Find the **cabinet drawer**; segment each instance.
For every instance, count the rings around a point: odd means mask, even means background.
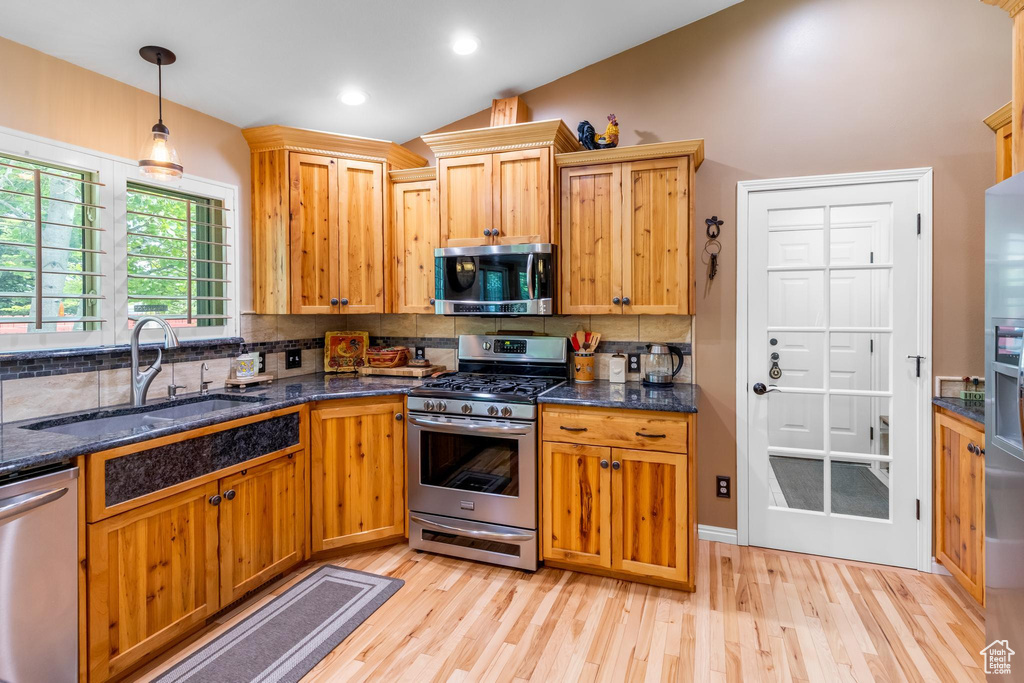
[[[675,418],[640,414],[636,411],[610,411],[581,409],[567,410],[545,410],[543,421],[543,440],[556,441],[678,453],[687,453],[688,425],[686,418]]]

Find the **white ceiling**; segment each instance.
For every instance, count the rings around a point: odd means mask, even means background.
[[[728,7],[741,0],[642,0],[634,3],[597,0],[166,0],[6,0],[0,3],[0,35],[147,91],[156,92],[156,69],[138,56],[138,47],[154,43],[175,51],[179,61],[164,71],[164,94],[169,99],[242,127],[275,123],[404,141],[490,106],[491,98],[523,92]],[[449,47],[454,36],[465,31],[480,38],[480,49],[468,58],[455,55]],[[337,102],[339,92],[349,85],[369,92],[369,102],[357,108]]]

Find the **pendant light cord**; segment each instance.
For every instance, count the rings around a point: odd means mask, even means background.
[[[162,124],[162,57],[158,52],[157,56],[158,74],[158,119],[160,124]]]

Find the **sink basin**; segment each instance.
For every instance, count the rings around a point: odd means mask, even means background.
[[[172,423],[178,420],[260,402],[266,399],[255,396],[234,396],[219,394],[206,396],[187,398],[146,406],[101,411],[29,424],[26,429],[54,432],[77,436],[93,436],[99,434],[126,431],[146,431]]]

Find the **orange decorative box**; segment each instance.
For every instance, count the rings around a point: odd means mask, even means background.
[[[325,333],[325,347],[324,368],[325,372],[355,372],[357,368],[365,366],[369,339],[369,332],[359,331],[333,331]]]
[[[388,348],[376,347],[370,348],[367,353],[367,358],[368,364],[372,367],[387,368],[400,367],[406,365],[408,361],[408,347],[397,346]]]

